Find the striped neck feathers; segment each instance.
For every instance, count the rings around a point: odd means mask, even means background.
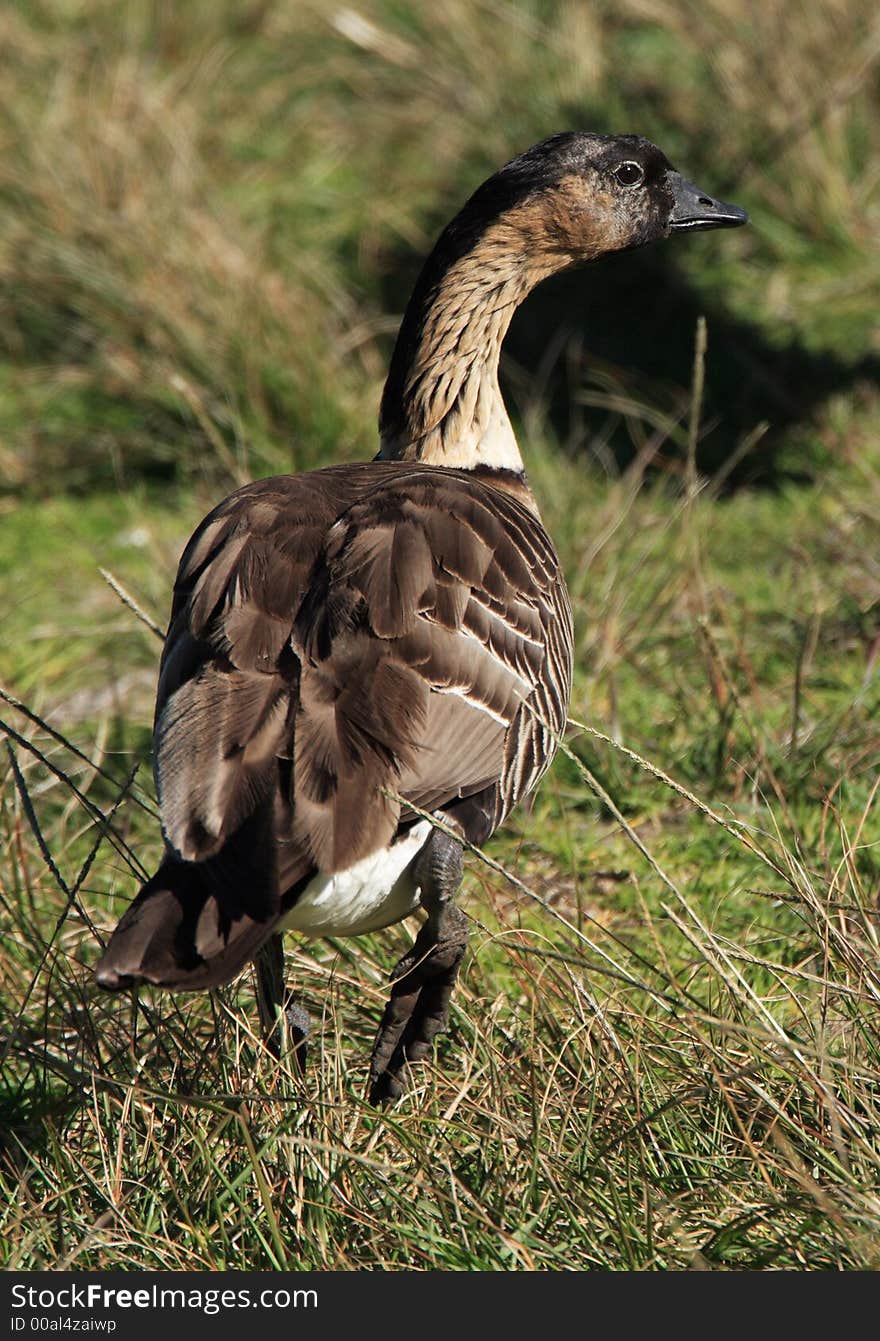
[[[470,217],[467,208],[447,227],[421,273],[402,322],[382,400],[380,416],[381,459],[416,461],[456,468],[481,467],[522,473],[522,460],[497,382],[500,348],[515,309],[538,282],[576,259],[564,244],[566,234],[540,195],[516,204],[488,222]]]

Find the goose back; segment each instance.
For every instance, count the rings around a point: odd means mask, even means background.
[[[154,981],[199,987],[229,979],[247,961],[315,874],[342,871],[389,844],[416,822],[420,811],[442,811],[471,842],[482,843],[549,765],[564,726],[571,681],[572,616],[557,556],[523,485],[494,475],[377,461],[264,480],[231,494],[197,529],[181,559],[161,669],[156,709],[154,767],[168,852],[150,894],[178,867],[186,871],[185,916],[175,916],[176,934],[153,947],[157,962],[137,970]],[[250,866],[243,882],[238,849],[249,853]],[[197,942],[184,955],[180,940]]]
[[[205,519],[181,558],[157,701],[155,767],[166,837],[187,861],[211,856],[268,794],[274,793],[283,891],[308,869],[340,870],[389,841],[412,817],[403,800],[423,809],[444,809],[490,788],[485,820],[472,819],[472,841],[483,841],[548,766],[564,724],[571,680],[571,614],[556,551],[538,519],[510,490],[465,471],[374,462],[270,479],[241,489]]]

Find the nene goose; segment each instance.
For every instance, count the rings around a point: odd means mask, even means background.
[[[702,193],[675,171],[660,150],[641,137],[563,132],[531,148],[484,182],[445,230],[424,266],[403,319],[380,406],[381,448],[375,461],[262,480],[235,491],[202,522],[181,557],[160,673],[154,734],[154,764],[166,849],[164,860],[120,921],[96,970],[98,984],[113,991],[143,981],[175,990],[205,989],[226,982],[256,959],[264,1025],[281,1003],[279,930],[292,929],[314,936],[354,936],[393,924],[422,907],[428,917],[410,952],[400,961],[371,1057],[371,1093],[375,1102],[402,1093],[406,1064],[423,1057],[447,1021],[449,1000],[466,945],[466,920],[454,901],[461,880],[463,843],[482,845],[548,768],[566,720],[572,665],[572,613],[558,558],[540,519],[496,379],[500,347],[514,309],[540,280],[566,267],[684,231],[742,225],[745,212]],[[308,1027],[293,1004],[287,1017],[300,1040]]]

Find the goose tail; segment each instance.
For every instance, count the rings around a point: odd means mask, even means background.
[[[227,983],[253,958],[272,933],[281,915],[274,856],[275,846],[265,831],[268,817],[265,813],[252,816],[226,843],[219,853],[201,862],[185,861],[169,849],[156,873],[143,886],[117,926],[94,972],[99,987],[115,992],[145,982],[180,991],[205,989]]]

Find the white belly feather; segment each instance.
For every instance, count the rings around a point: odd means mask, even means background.
[[[419,907],[419,889],[413,878],[411,864],[421,849],[432,827],[428,820],[423,820],[390,846],[366,857],[345,870],[329,875],[320,874],[312,879],[280,926],[279,930],[296,930],[312,937],[357,935],[380,929],[404,918]]]

